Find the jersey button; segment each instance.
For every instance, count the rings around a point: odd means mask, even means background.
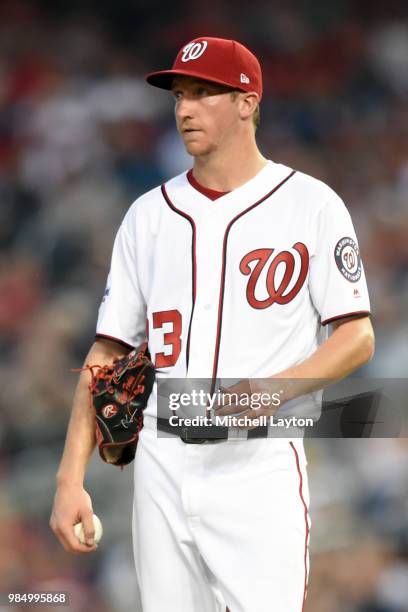
[[[212,307],[212,305],[210,304],[206,304],[204,307],[205,310],[210,310]]]

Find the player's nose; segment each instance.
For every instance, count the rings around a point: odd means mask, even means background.
[[[190,98],[184,97],[177,101],[175,110],[176,116],[180,122],[188,118],[192,118],[194,115],[194,101]]]

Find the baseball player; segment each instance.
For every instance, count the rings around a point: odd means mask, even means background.
[[[255,137],[262,94],[262,76],[259,62],[252,52],[236,41],[201,36],[185,45],[178,54],[172,69],[148,74],[149,84],[172,91],[177,129],[194,162],[192,168],[138,198],[126,214],[115,241],[106,291],[99,312],[96,338],[85,363],[110,363],[147,339],[158,380],[201,378],[212,380],[236,379],[253,392],[252,381],[288,380],[305,380],[303,392],[313,392],[319,385],[316,379],[339,380],[368,361],[374,352],[368,293],[356,237],[346,205],[327,185],[303,173],[265,158],[259,151]],[[228,609],[232,612],[302,612],[308,583],[309,495],[302,437],[251,437],[252,428],[246,430],[246,438],[227,435],[217,439],[174,434],[163,438],[159,430],[170,431],[170,426],[157,422],[157,384],[147,406],[135,460],[133,535],[136,572],[144,612],[213,612]],[[83,487],[86,466],[95,445],[93,416],[89,408],[88,375],[84,372],[79,379],[57,482],[51,526],[68,552],[94,552],[91,499]],[[82,519],[88,544],[79,544],[73,533],[73,524]],[[301,393],[287,388],[280,409]],[[277,408],[272,404],[263,408],[263,414],[275,415]],[[247,415],[256,416],[256,410],[248,407]],[[326,334],[329,322],[334,333]]]

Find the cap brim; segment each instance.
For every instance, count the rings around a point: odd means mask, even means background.
[[[187,76],[195,78],[199,78],[209,82],[212,82],[227,86],[232,89],[237,89],[232,84],[222,80],[212,78],[207,75],[197,72],[178,70],[167,70],[163,71],[159,71],[150,73],[144,78],[148,83],[156,87],[168,90],[171,90],[173,79],[177,76]]]

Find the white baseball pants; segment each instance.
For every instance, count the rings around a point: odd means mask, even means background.
[[[305,458],[302,439],[262,439],[206,444],[186,444],[178,438],[158,438],[156,430],[145,423],[140,438],[135,461],[135,492],[133,516],[133,536],[136,571],[142,600],[143,612],[225,612],[225,605],[232,612],[303,612],[308,577],[309,499]]]

